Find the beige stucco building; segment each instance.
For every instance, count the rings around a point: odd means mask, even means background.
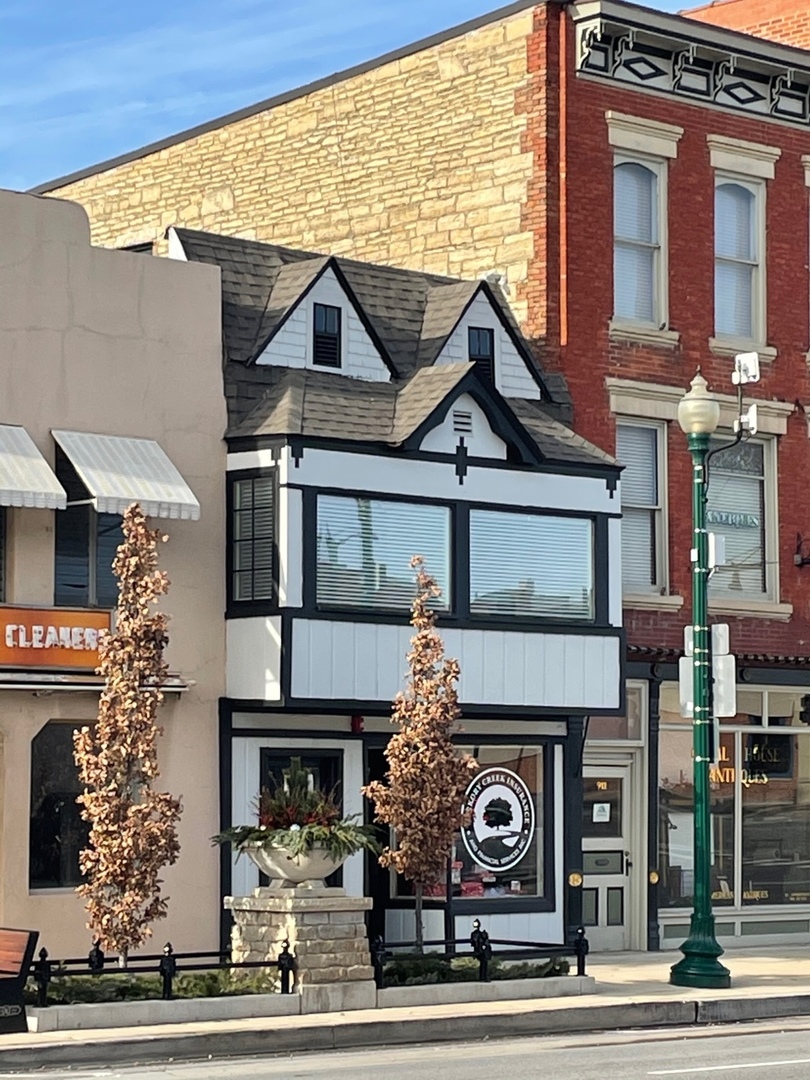
[[[81,834],[70,748],[72,728],[95,719],[100,682],[94,671],[96,634],[108,621],[116,589],[109,568],[123,508],[136,497],[170,539],[159,553],[172,585],[162,607],[171,615],[168,659],[172,675],[162,712],[161,785],[183,800],[180,860],[165,873],[165,893],[171,898],[168,919],[156,926],[156,945],[170,939],[177,950],[213,948],[217,941],[218,858],[208,839],[217,829],[217,705],[224,678],[223,571],[225,412],[221,379],[220,286],[218,269],[93,248],[85,210],[72,203],[0,191],[0,346],[0,675],[0,925],[36,928],[53,956],[84,955],[90,943],[81,902],[74,894]]]

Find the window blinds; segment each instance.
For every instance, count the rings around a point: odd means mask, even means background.
[[[755,195],[749,190],[737,184],[730,183],[717,186],[715,194],[715,320],[716,333],[747,338],[753,337],[754,279],[757,261],[755,219]]]
[[[446,507],[369,499],[361,497],[319,496],[317,515],[317,604],[353,608],[362,607],[407,610],[412,603],[415,591],[415,574],[409,562],[414,555],[423,556],[426,570],[436,578],[443,593],[436,606],[446,609],[449,605],[450,512]]]
[[[592,524],[590,520],[492,511],[472,510],[470,514],[470,604],[472,613],[537,616],[564,620],[593,619],[593,547]]]
[[[655,276],[658,242],[658,181],[654,172],[642,165],[628,162],[617,165],[614,170],[614,315],[635,321],[654,322],[656,317]]]
[[[275,509],[274,504],[274,478],[270,476],[235,481],[233,488],[233,600],[240,601],[273,599],[273,565]]]
[[[710,578],[711,590],[732,594],[762,595],[766,590],[765,555],[763,445],[747,442],[731,448],[726,452],[717,454],[710,463],[707,514],[707,529],[725,538],[726,565],[717,568]]]
[[[657,584],[656,520],[658,513],[658,465],[657,454],[658,428],[619,423],[616,435],[616,457],[625,468],[621,476],[622,506],[622,570],[624,586],[648,589]]]

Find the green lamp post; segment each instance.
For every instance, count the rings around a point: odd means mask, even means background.
[[[709,394],[706,381],[698,371],[688,391],[678,404],[678,421],[687,438],[692,464],[693,545],[692,551],[693,687],[694,824],[694,900],[689,936],[681,947],[684,957],[671,968],[670,982],[678,986],[704,988],[726,988],[730,986],[730,971],[718,961],[723,952],[715,937],[715,923],[711,902],[710,793],[709,789],[710,737],[712,722],[710,684],[712,668],[710,629],[708,623],[708,536],[706,528],[706,462],[711,435],[719,424],[720,404]]]

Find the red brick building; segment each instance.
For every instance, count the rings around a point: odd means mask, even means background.
[[[187,225],[443,272],[485,272],[494,266],[492,203],[515,234],[515,252],[529,236],[531,256],[515,255],[505,280],[544,368],[566,376],[577,431],[623,461],[624,620],[627,634],[627,718],[592,718],[585,750],[584,909],[594,942],[606,948],[674,947],[683,939],[691,900],[691,733],[678,708],[677,663],[690,614],[691,474],[685,439],[676,422],[677,403],[699,366],[723,404],[718,444],[732,441],[736,403],[730,378],[736,352],[758,351],[763,379],[747,389],[760,408],[757,434],[714,458],[709,495],[710,528],[725,537],[727,561],[711,581],[711,620],[729,624],[731,650],[738,658],[738,715],[723,724],[721,759],[713,774],[713,886],[721,942],[810,941],[810,520],[805,493],[810,462],[810,222],[810,15],[799,0],[724,0],[681,17],[615,0],[550,0],[534,5],[520,2],[389,56],[37,189],[85,202],[98,239],[116,246],[161,236],[177,215]],[[481,127],[495,122],[471,94],[499,63],[500,88],[487,99],[507,102],[517,123],[501,125],[487,144]],[[416,221],[395,177],[407,154],[414,159],[407,175],[427,177]],[[313,160],[313,175],[284,186],[283,154],[292,163]],[[518,174],[488,199],[511,157],[529,162],[525,185]],[[327,169],[317,156],[328,141],[341,148],[335,168]],[[440,122],[426,117],[426,93],[444,103]],[[290,187],[306,192],[311,212],[291,205]],[[469,190],[450,198],[461,175]]]
[[[548,124],[549,156],[546,241],[549,258],[546,310],[545,363],[557,363],[569,382],[579,432],[617,454],[626,467],[622,483],[625,623],[628,637],[629,701],[648,702],[650,786],[658,791],[649,808],[650,945],[679,943],[691,894],[691,737],[679,714],[674,661],[683,648],[683,627],[690,617],[690,463],[675,415],[677,400],[699,366],[724,404],[716,444],[733,441],[732,365],[735,352],[756,350],[762,366],[761,383],[746,388],[759,405],[759,432],[714,458],[709,485],[709,528],[725,537],[727,562],[710,580],[710,618],[730,626],[731,651],[738,656],[738,716],[723,724],[722,763],[713,773],[713,887],[721,938],[765,938],[785,932],[807,935],[810,882],[810,747],[806,740],[810,635],[810,526],[804,494],[810,455],[808,437],[810,313],[808,226],[810,53],[645,9],[599,0],[540,9],[537,62],[556,84],[557,120]],[[781,20],[790,5],[732,1],[699,11],[701,19],[728,23],[810,42],[810,15]]]

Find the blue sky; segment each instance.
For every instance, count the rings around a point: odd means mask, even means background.
[[[117,5],[105,0],[77,0],[67,5],[56,0],[0,0],[0,186],[23,190],[371,58],[496,8],[501,0],[303,0],[143,0]],[[673,11],[684,5],[673,0],[646,0],[650,6]]]

